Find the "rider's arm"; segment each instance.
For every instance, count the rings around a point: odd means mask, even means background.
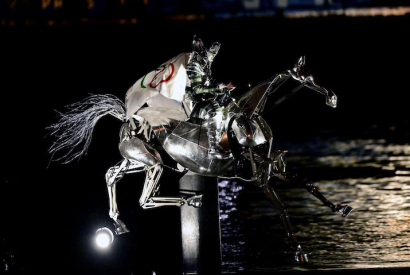
[[[210,94],[221,93],[220,84],[212,84],[212,83],[208,86],[205,85],[202,74],[198,72],[188,71],[188,76],[190,80],[191,88],[190,86],[190,91],[193,95]]]
[[[207,83],[206,79],[211,77],[205,73],[204,63],[203,65],[197,60],[191,59],[187,65],[187,74],[190,81],[190,86],[186,88],[191,97],[201,96],[206,94],[210,94],[212,95],[216,93],[220,93],[222,89],[219,84],[212,83]]]

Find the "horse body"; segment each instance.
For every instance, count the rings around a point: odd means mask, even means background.
[[[209,176],[218,176],[226,174],[229,170],[233,161],[232,157],[221,159],[214,159],[209,156],[208,151],[209,147],[207,135],[207,124],[199,125],[184,121],[178,121],[172,120],[169,126],[152,127],[154,134],[166,152],[178,163],[190,171],[199,174]]]
[[[262,188],[274,206],[280,213],[296,260],[304,262],[308,259],[293,233],[286,208],[271,184],[271,178],[275,177],[287,181],[295,186],[303,187],[320,200],[334,212],[338,212],[345,218],[352,210],[350,206],[334,205],[323,196],[313,185],[310,181],[290,174],[286,170],[286,164],[284,158],[285,151],[273,150],[272,145],[273,140],[271,128],[262,117],[270,108],[275,106],[302,88],[305,87],[326,95],[326,103],[335,108],[337,99],[333,93],[315,84],[311,75],[303,75],[304,58],[301,58],[294,68],[282,74],[278,74],[257,86],[236,100],[224,95],[215,99],[223,106],[221,120],[223,130],[219,144],[227,153],[220,158],[209,154],[209,121],[200,118],[187,121],[181,121],[170,118],[163,124],[149,126],[139,115],[133,116],[139,124],[139,128],[135,126],[135,121],[132,117],[124,123],[120,132],[119,150],[124,159],[118,164],[112,167],[107,171],[106,176],[110,206],[109,216],[114,220],[117,235],[130,231],[118,217],[119,213],[116,200],[116,183],[126,174],[145,172],[146,176],[140,202],[142,208],[148,208],[164,206],[179,206],[187,204],[193,207],[201,207],[201,195],[187,198],[179,197],[160,197],[156,196],[159,187],[158,183],[164,167],[168,167],[161,156],[162,152],[166,152],[178,165],[176,171],[183,173],[187,171],[207,176],[230,178],[237,178],[252,182]],[[126,121],[125,110],[121,110],[120,106],[114,104],[114,107],[101,108],[100,114],[111,114]],[[70,136],[63,132],[63,145],[55,146],[59,151],[66,143],[71,144]],[[53,128],[57,133],[63,125],[67,128],[67,123],[63,121]],[[191,118],[197,113],[201,113],[202,109],[192,111]],[[286,83],[292,83],[292,88],[284,89]],[[76,108],[73,117],[79,116]],[[93,121],[92,127],[101,115]],[[245,166],[249,170],[244,174]],[[64,119],[70,121],[67,115]],[[86,109],[84,113],[90,112]]]

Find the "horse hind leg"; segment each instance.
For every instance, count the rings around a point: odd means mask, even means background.
[[[201,207],[202,203],[202,195],[193,196],[187,199],[180,197],[157,197],[155,196],[159,188],[158,182],[162,174],[163,168],[161,164],[157,164],[150,167],[146,166],[146,179],[144,185],[142,194],[139,201],[143,209],[147,209],[165,206],[181,206],[187,204],[196,208]]]
[[[119,235],[130,232],[128,231],[130,230],[126,227],[125,223],[118,218],[119,214],[117,203],[116,194],[116,184],[125,174],[130,173],[134,173],[143,172],[144,164],[137,162],[125,159],[120,163],[122,164],[111,167],[107,172],[105,177],[106,179],[107,186],[109,197],[109,204],[110,206],[109,215],[114,221],[115,231],[117,235]]]
[[[141,196],[139,200],[141,206],[143,206],[147,203],[148,199],[152,196],[158,191],[159,187],[158,182],[162,174],[163,170],[163,168],[161,164],[158,163],[150,167],[146,165],[146,176],[143,189]]]
[[[137,161],[145,164],[146,179],[145,180],[143,190],[139,201],[141,206],[145,209],[163,206],[180,206],[186,203],[195,207],[199,207],[201,204],[201,196],[196,196],[186,199],[178,197],[154,197],[159,188],[158,182],[163,172],[163,162],[158,151],[148,144],[137,137],[133,137],[128,139],[124,139],[119,146],[120,152],[124,158]]]

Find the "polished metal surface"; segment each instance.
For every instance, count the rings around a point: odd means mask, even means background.
[[[211,66],[214,59],[218,53],[220,48],[220,42],[214,42],[208,50],[201,39],[195,36],[192,42],[192,51],[190,59],[188,62],[192,64],[192,66],[187,66],[190,68],[187,70],[191,70],[204,76],[206,80],[204,85],[208,86],[210,81],[212,80],[211,74]]]
[[[118,218],[120,214],[118,208],[116,196],[116,184],[125,174],[134,173],[139,173],[144,171],[146,165],[140,162],[125,159],[118,164],[110,168],[109,168],[105,176],[109,197],[109,205],[110,209],[109,212],[109,216],[113,219],[115,228],[115,233],[118,235],[130,232],[125,223]]]
[[[156,150],[146,143],[140,139],[136,137],[131,137],[133,138],[123,140],[119,145],[119,150],[122,156],[127,159],[130,159],[141,162],[149,166],[152,166],[158,163],[162,163],[162,159],[157,150]]]
[[[158,135],[165,151],[176,161],[184,167],[195,173],[211,176],[215,176],[222,175],[228,172],[233,161],[232,157],[225,159],[214,159],[210,157],[208,152],[209,146],[207,132],[207,125],[198,125],[187,122],[178,122],[173,130],[169,126],[160,132],[160,128],[154,128],[154,132],[157,130]],[[165,135],[160,135],[162,131]]]
[[[308,262],[307,256],[296,238],[285,206],[277,193],[270,184],[270,178],[276,178],[287,181],[291,185],[303,187],[334,212],[339,212],[343,217],[347,217],[354,208],[347,205],[335,205],[325,198],[310,181],[298,177],[287,172],[284,157],[285,152],[279,151],[272,151],[272,133],[268,124],[258,115],[267,111],[265,106],[268,102],[269,97],[278,92],[289,79],[296,80],[296,85],[275,99],[274,105],[282,102],[290,96],[304,87],[310,88],[327,96],[331,95],[327,90],[316,85],[312,77],[303,75],[304,59],[301,59],[292,71],[274,76],[270,81],[265,81],[241,97],[237,103],[233,100],[221,110],[220,117],[223,121],[221,129],[227,135],[232,132],[235,139],[230,141],[224,148],[230,151],[231,142],[236,142],[236,157],[232,154],[223,159],[215,159],[209,151],[214,145],[210,144],[211,134],[213,139],[220,134],[211,132],[217,130],[214,126],[214,121],[206,120],[199,125],[188,122],[171,120],[164,126],[153,127],[154,133],[164,149],[175,161],[192,172],[203,175],[214,176],[224,176],[232,172],[233,164],[240,159],[244,159],[250,163],[252,177],[246,179],[261,187],[273,205],[280,213],[294,257],[299,262]],[[335,107],[336,97],[331,96],[330,106]],[[237,178],[236,174],[230,178]],[[201,114],[200,110],[196,113]],[[220,137],[224,136],[221,132]]]
[[[256,121],[252,121],[243,116],[241,116],[234,120],[232,125],[232,129],[237,139],[239,144],[249,147],[253,147],[267,142],[267,140],[264,135],[260,127]]]
[[[302,56],[295,65],[293,69],[276,75],[259,84],[239,99],[237,104],[248,118],[251,118],[256,115],[264,115],[278,105],[303,88],[307,88],[326,96],[326,104],[334,108],[337,106],[337,97],[333,92],[328,90],[325,88],[318,85],[314,82],[313,76],[308,73],[305,66],[306,66],[305,57]],[[281,88],[290,84],[299,84],[285,92]]]
[[[305,84],[305,86],[326,96],[326,104],[334,108],[338,107],[337,106],[337,97],[333,92],[326,89],[317,85],[315,82],[313,77],[305,68],[306,60],[305,56],[302,56],[298,61],[294,67],[293,69],[288,71],[291,76],[296,80],[300,81],[300,82]]]
[[[210,108],[209,111],[198,110],[193,112],[194,116],[190,121],[181,121],[181,116],[170,116],[171,111],[163,112],[159,109],[152,110],[146,117],[134,113],[121,128],[119,150],[124,159],[120,164],[108,169],[106,180],[110,198],[110,217],[114,220],[117,234],[129,232],[124,223],[118,219],[119,212],[116,201],[116,184],[124,174],[144,171],[146,176],[140,202],[143,209],[164,206],[181,206],[200,207],[203,197],[194,195],[189,197],[158,197],[159,183],[164,167],[169,167],[163,161],[160,153],[162,149],[179,165],[174,171],[187,171],[201,175],[244,180],[261,188],[275,209],[279,211],[294,258],[302,263],[308,260],[292,229],[287,209],[271,183],[272,178],[288,181],[289,186],[304,188],[334,212],[340,213],[342,217],[347,217],[354,208],[344,204],[333,204],[308,180],[291,174],[287,171],[284,155],[287,151],[272,150],[273,139],[270,127],[261,116],[303,88],[308,88],[326,96],[326,103],[332,107],[336,107],[337,97],[331,92],[315,83],[312,76],[305,71],[305,58],[301,57],[292,70],[274,76],[243,95],[237,100],[230,98],[230,92],[216,94],[209,104],[198,105],[197,108]],[[198,58],[197,62],[208,61],[207,51],[200,39],[194,41],[196,51],[192,58]],[[109,97],[110,104],[102,104],[97,100],[96,104],[105,110],[111,106],[116,106]],[[124,110],[116,108],[117,119],[123,118]],[[83,117],[95,108],[91,105],[90,109],[86,109],[78,116]],[[215,44],[211,54],[211,60],[219,48],[219,44]],[[89,131],[95,123],[86,123],[84,127]],[[210,77],[210,66],[207,66],[207,77]],[[177,105],[181,114],[183,103]],[[162,119],[153,118],[152,114],[156,114]]]

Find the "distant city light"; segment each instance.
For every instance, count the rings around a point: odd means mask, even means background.
[[[109,247],[113,241],[114,239],[114,235],[110,229],[106,227],[102,227],[104,228],[100,228],[96,231],[95,242],[98,248],[105,249]]]
[[[402,16],[410,14],[410,7],[396,7],[392,8],[388,7],[376,7],[372,8],[355,8],[327,10],[319,11],[315,10],[297,11],[286,11],[284,16],[287,18],[296,18],[319,17],[336,16],[359,17],[382,16],[386,17],[389,16]]]

